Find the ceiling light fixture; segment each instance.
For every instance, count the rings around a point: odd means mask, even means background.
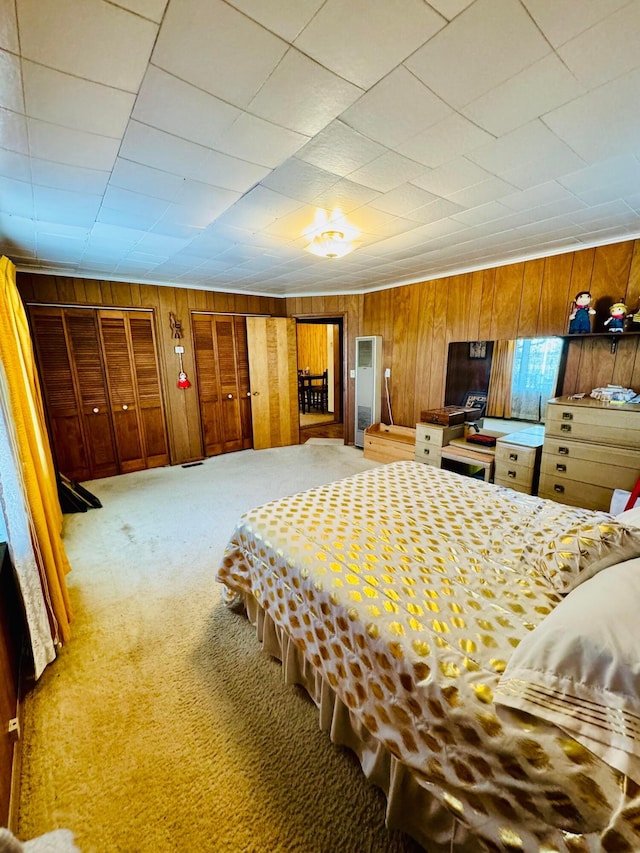
[[[337,258],[342,257],[351,252],[354,247],[351,241],[347,240],[343,232],[335,230],[329,230],[315,236],[308,247],[308,251],[320,257],[333,258]]]
[[[343,257],[355,249],[354,238],[358,235],[358,231],[348,224],[340,209],[335,209],[329,216],[326,210],[318,209],[316,213],[314,226],[306,231],[305,236],[311,241],[305,249],[318,257],[335,258]]]

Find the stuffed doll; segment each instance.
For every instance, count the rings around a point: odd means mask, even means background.
[[[621,300],[611,305],[609,310],[610,316],[604,323],[604,325],[609,327],[608,330],[614,333],[622,333],[624,330],[624,325],[627,314],[627,307]]]
[[[583,334],[591,332],[591,316],[596,313],[594,309],[590,307],[591,299],[591,294],[587,291],[581,291],[575,297],[572,310],[569,316],[569,334]]]

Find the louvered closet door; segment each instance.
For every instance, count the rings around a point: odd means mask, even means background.
[[[250,382],[249,378],[249,366],[247,342],[246,317],[234,317],[236,344],[236,360],[238,380],[238,388],[242,437],[242,448],[247,449],[253,447]]]
[[[231,452],[243,449],[240,397],[236,355],[235,322],[235,317],[215,317],[214,322],[220,389],[222,418],[223,452]]]
[[[64,314],[72,363],[75,367],[79,403],[86,442],[91,479],[115,475],[119,473],[118,459],[112,425],[112,420],[104,370],[99,333],[95,311],[91,309],[65,309]]]
[[[53,452],[57,469],[72,480],[87,480],[92,476],[82,423],[82,419],[73,367],[70,359],[64,318],[62,309],[31,306],[29,311],[38,360]]]
[[[99,311],[98,315],[104,355],[113,423],[121,473],[125,473],[146,468],[134,380],[132,357],[130,350],[128,330],[124,312],[108,311]]]
[[[169,463],[168,443],[157,359],[153,325],[153,316],[148,313],[129,311],[126,316],[129,326],[139,409],[139,418],[141,422],[144,452],[147,468],[165,465]]]
[[[216,367],[216,358],[214,344],[214,330],[211,317],[207,315],[201,315],[193,314],[192,322],[198,393],[200,409],[204,451],[205,456],[217,455],[223,452],[222,431],[222,416],[220,408],[220,393]]]

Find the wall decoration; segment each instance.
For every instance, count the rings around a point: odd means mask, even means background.
[[[482,359],[486,358],[487,352],[487,341],[471,341],[469,345],[469,359]]]

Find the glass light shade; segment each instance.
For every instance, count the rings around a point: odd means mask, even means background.
[[[352,251],[354,247],[350,241],[346,239],[343,232],[333,230],[331,231],[326,231],[314,237],[307,248],[308,251],[320,257],[335,258],[342,257]]]

